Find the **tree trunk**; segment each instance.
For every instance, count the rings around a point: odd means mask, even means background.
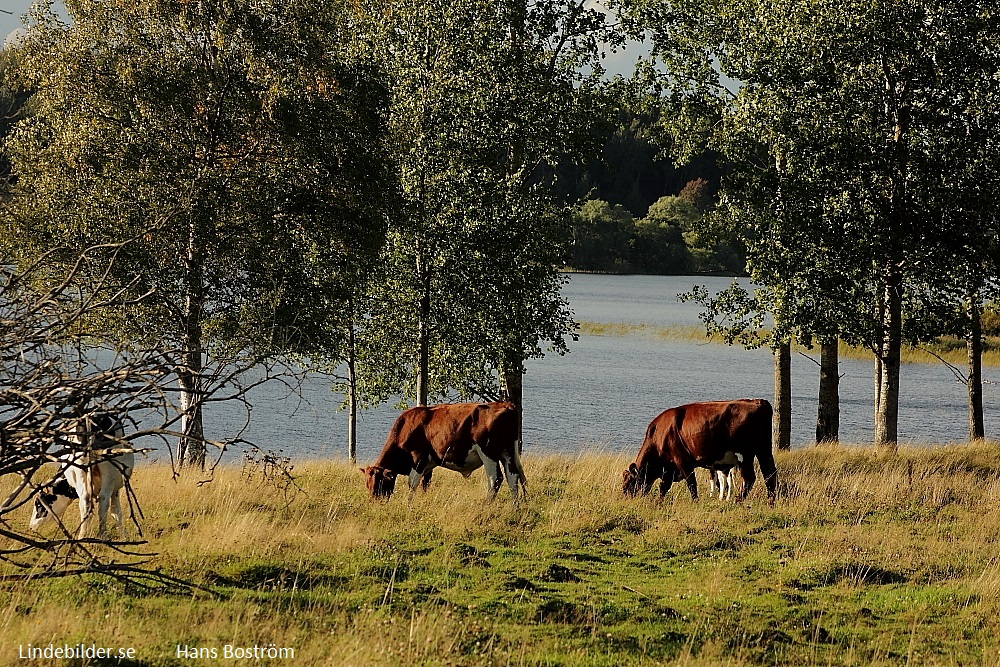
[[[821,343],[821,361],[820,368],[818,408],[816,427],[816,442],[839,441],[839,419],[840,415],[839,400],[839,373],[838,342],[835,338],[833,341],[825,341]]]
[[[880,355],[884,353],[884,349],[878,352],[875,356],[874,363],[873,383],[874,389],[873,420],[875,415],[877,415],[881,401],[882,378],[884,369]]]
[[[430,294],[430,276],[422,257],[418,251],[417,273],[420,284],[420,298],[418,310],[418,361],[416,391],[418,405],[423,406],[428,405],[429,359],[429,340]]]
[[[181,436],[178,443],[179,461],[181,467],[188,467],[204,470],[207,456],[203,426],[200,366],[200,352],[185,353],[187,367],[178,373],[178,381],[180,389],[180,401],[181,413],[180,426]]]
[[[203,356],[204,352],[202,322],[204,303],[204,273],[203,258],[195,223],[191,222],[185,265],[185,274],[187,291],[184,309],[184,348],[181,353],[181,365],[177,372],[180,391],[180,404],[181,410],[180,427],[181,435],[178,444],[178,459],[181,467],[192,467],[203,471],[206,460],[206,447],[203,424]]]
[[[983,408],[982,375],[982,335],[981,306],[978,294],[974,293],[970,296],[969,310],[970,322],[969,336],[967,340],[968,366],[967,380],[968,384],[968,414],[969,436],[970,441],[982,440],[985,436]]]
[[[887,146],[887,164],[890,185],[882,251],[887,270],[884,295],[882,372],[875,421],[874,444],[895,446],[898,440],[898,411],[902,331],[903,261],[909,251],[901,239],[909,227],[911,215],[908,208],[907,181],[909,169],[909,130],[911,114],[907,85],[898,80],[887,67],[884,72],[885,91],[884,108],[886,117],[893,120],[893,133]]]
[[[518,414],[517,425],[517,431],[518,453],[522,451],[523,445],[523,363],[513,355],[508,355],[504,365],[504,369],[501,377],[503,388],[506,393],[506,398],[517,407]]]
[[[784,342],[779,344],[774,353],[774,410],[773,417],[774,443],[779,450],[790,450],[791,408],[791,355],[790,342]]]
[[[355,328],[352,322],[348,334],[347,366],[348,374],[348,424],[347,439],[349,460],[352,466],[356,465],[357,457],[357,387],[356,364],[356,345]]]
[[[885,354],[885,335],[884,331],[885,315],[885,306],[884,302],[880,302],[878,308],[878,319],[877,319],[879,330],[877,337],[878,348],[875,352],[874,365],[874,371],[873,392],[874,396],[873,411],[873,424],[881,404],[881,398],[882,380],[884,372],[884,368],[882,360]],[[885,293],[883,288],[882,292],[883,298]]]
[[[898,439],[898,410],[900,370],[900,355],[902,335],[902,319],[901,315],[902,303],[902,281],[900,275],[893,275],[887,283],[886,290],[886,311],[884,357],[882,361],[882,375],[879,393],[879,402],[875,418],[875,445],[895,445]]]

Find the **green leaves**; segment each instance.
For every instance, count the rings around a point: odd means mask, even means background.
[[[31,115],[17,124],[5,145],[17,181],[5,207],[3,251],[23,264],[55,246],[64,262],[73,261],[85,247],[99,246],[77,279],[83,295],[96,280],[122,289],[128,305],[92,323],[96,338],[112,347],[168,349],[179,391],[180,461],[204,464],[200,404],[222,387],[236,397],[245,389],[239,374],[260,365],[266,378],[274,361],[336,351],[341,344],[348,297],[368,272],[385,235],[396,192],[387,157],[387,90],[377,70],[350,55],[344,7],[316,0],[154,2],[77,0],[66,4],[72,20],[64,24],[47,4],[34,9],[27,34],[16,50],[15,81],[34,92]]]
[[[576,159],[597,151],[599,136],[591,129],[611,112],[600,82],[598,43],[611,35],[603,14],[574,1],[486,2],[479,0],[419,3],[371,0],[354,5],[359,51],[386,72],[392,90],[388,124],[405,206],[394,222],[382,259],[384,288],[367,292],[368,305],[358,322],[360,338],[389,345],[373,357],[397,361],[368,366],[398,380],[400,368],[408,368],[410,378],[428,377],[427,394],[440,397],[455,391],[467,397],[499,397],[505,374],[520,374],[524,359],[542,355],[544,345],[564,353],[565,339],[574,326],[566,303],[560,298],[557,266],[563,262],[562,230],[566,213],[551,194],[551,165],[566,155]],[[404,390],[419,401],[424,399],[420,388],[411,383]],[[581,74],[582,65],[589,65],[593,74]],[[370,379],[371,386],[384,387],[386,383]],[[383,335],[389,325],[396,335]]]
[[[628,17],[654,36],[653,54],[667,66],[665,106],[676,112],[669,125],[681,150],[702,140],[724,154],[736,167],[725,183],[718,219],[746,237],[750,274],[758,284],[782,288],[788,327],[804,336],[837,335],[874,346],[881,328],[876,307],[887,274],[902,267],[914,291],[929,283],[926,266],[943,278],[956,255],[941,251],[974,229],[972,212],[985,188],[968,180],[969,165],[995,162],[996,150],[979,129],[997,124],[995,108],[970,104],[972,100],[996,99],[997,49],[987,46],[998,33],[997,11],[987,3],[863,1],[835,2],[800,0],[777,4],[755,0],[623,2]],[[727,78],[737,83],[726,90],[721,85]]]

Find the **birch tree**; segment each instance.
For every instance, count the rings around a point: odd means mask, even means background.
[[[361,3],[356,19],[370,31],[362,50],[388,71],[393,91],[390,120],[405,208],[390,233],[387,249],[392,275],[405,279],[393,296],[398,320],[409,322],[409,335],[399,342],[399,353],[413,369],[404,393],[418,404],[449,394],[521,402],[521,380],[526,359],[543,354],[547,346],[562,353],[573,324],[566,302],[558,295],[562,281],[555,268],[563,262],[562,225],[567,213],[551,194],[552,164],[565,155],[577,160],[596,152],[601,144],[594,126],[612,113],[605,102],[598,55],[600,40],[610,36],[603,14],[586,8],[584,2],[507,0],[499,3],[470,0],[412,3],[375,0]]]
[[[33,90],[33,114],[17,125],[5,146],[17,181],[4,223],[6,249],[23,264],[54,244],[71,250],[126,238],[140,239],[119,249],[113,271],[120,281],[156,296],[106,320],[101,336],[119,347],[138,345],[176,350],[171,362],[180,389],[181,433],[177,454],[186,465],[205,466],[203,406],[212,395],[248,369],[290,351],[308,352],[321,344],[328,347],[359,264],[372,258],[387,226],[382,203],[392,191],[385,155],[385,90],[373,69],[346,55],[342,6],[310,0],[287,2],[165,2],[75,0],[65,3],[71,20],[64,22],[47,2],[35,6],[12,73],[23,88]]]
[[[832,343],[834,334],[866,344],[876,356],[875,443],[894,444],[897,439],[900,358],[907,294],[931,265],[943,276],[939,250],[956,213],[979,198],[962,174],[989,159],[992,144],[985,128],[996,127],[997,11],[991,2],[916,1],[840,2],[801,0],[778,4],[756,0],[638,0],[625,6],[654,37],[654,55],[667,65],[666,99],[675,107],[676,130],[684,129],[688,143],[706,140],[742,165],[727,189],[736,213],[751,208],[772,213],[769,225],[750,224],[748,263],[753,279],[780,288],[793,325]],[[766,205],[766,192],[777,193],[775,181],[768,187],[767,166],[783,159],[780,205],[785,206],[794,192],[795,215],[776,215],[776,207]]]

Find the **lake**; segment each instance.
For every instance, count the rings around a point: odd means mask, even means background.
[[[694,341],[662,341],[638,335],[624,337],[581,335],[569,354],[528,361],[524,385],[524,448],[528,452],[574,453],[584,449],[636,451],[648,422],[663,409],[688,402],[747,397],[773,397],[773,360],[769,350],[752,350]],[[642,323],[663,326],[698,326],[699,305],[677,302],[676,295],[700,284],[715,292],[731,284],[732,278],[696,276],[623,276],[572,274],[563,292],[580,321]],[[326,379],[311,378],[297,397],[276,386],[257,390],[251,396],[254,414],[243,437],[268,450],[281,450],[296,461],[346,456],[346,413],[336,411],[341,399],[330,391]],[[943,364],[904,364],[901,371],[899,440],[921,444],[960,441],[966,439],[966,389]],[[844,358],[841,362],[841,439],[866,443],[872,439],[872,363]],[[819,365],[805,356],[792,354],[792,447],[810,444],[814,439]],[[358,458],[366,463],[375,458],[398,411],[383,405],[359,415]],[[1000,373],[993,367],[984,369],[984,400],[987,437],[1000,439]],[[245,413],[223,406],[211,406],[206,413],[206,430],[210,437],[229,437],[245,423]]]

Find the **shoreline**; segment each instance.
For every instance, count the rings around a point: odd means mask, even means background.
[[[678,325],[666,326],[643,323],[578,321],[578,333],[586,335],[629,338],[636,337],[666,341],[711,343],[721,345],[727,345],[720,335],[707,335],[703,327],[698,325]],[[958,339],[943,339],[947,346],[936,349],[915,348],[904,345],[901,354],[901,363],[931,364],[944,362],[961,367],[968,363],[965,348],[956,347]],[[983,367],[995,368],[1000,367],[1000,337],[985,337],[982,361]],[[869,361],[875,358],[869,350],[851,346],[841,341],[839,347],[840,357]],[[796,342],[793,346],[793,351],[819,355],[818,345],[808,348]]]

